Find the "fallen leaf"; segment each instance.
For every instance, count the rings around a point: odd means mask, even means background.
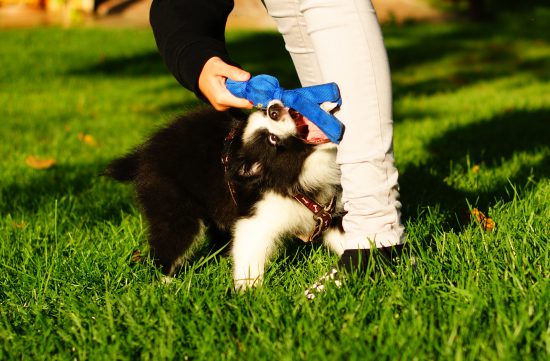
[[[132,254],[130,260],[133,263],[137,263],[142,261],[141,251],[138,249],[137,249],[132,252]]]
[[[45,159],[41,159],[31,155],[27,157],[25,161],[28,166],[32,168],[40,170],[47,169],[53,167],[56,163],[55,159],[47,158]]]
[[[88,134],[82,133],[82,132],[78,134],[78,139],[84,143],[90,146],[97,146],[98,144],[94,137]]]
[[[490,218],[486,216],[480,211],[477,208],[473,208],[471,213],[475,218],[475,219],[481,226],[485,231],[493,231],[496,225],[495,221]]]
[[[15,221],[12,221],[12,227],[16,229],[22,229],[26,227],[27,225],[27,223],[23,221],[19,222]]]

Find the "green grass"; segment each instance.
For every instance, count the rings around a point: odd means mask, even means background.
[[[391,26],[384,28],[393,73],[395,114],[395,145],[410,252],[418,260],[418,267],[379,267],[372,276],[355,275],[340,290],[333,289],[309,303],[302,292],[337,259],[320,247],[294,246],[278,256],[267,272],[265,286],[242,295],[233,295],[229,259],[204,248],[171,284],[163,284],[150,262],[131,264],[130,256],[135,248],[146,252],[146,230],[129,188],[97,176],[107,162],[140,142],[147,134],[174,116],[200,104],[171,78],[159,59],[149,30],[60,29],[48,28],[0,31],[0,141],[0,359],[190,359],[295,360],[299,359],[358,360],[370,359],[547,360],[550,356],[550,181],[550,44],[545,36],[550,30],[550,11],[543,9],[490,24],[455,24]],[[298,84],[290,60],[277,33],[231,32],[228,36],[230,51],[250,71],[276,74],[288,88]],[[486,232],[466,217],[473,206],[496,220],[496,231]],[[24,163],[28,155],[55,159],[58,165],[48,170],[34,170]],[[99,144],[91,147],[77,139],[80,132],[92,135]]]

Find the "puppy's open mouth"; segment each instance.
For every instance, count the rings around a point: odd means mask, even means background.
[[[289,114],[295,123],[298,137],[308,144],[322,144],[330,142],[327,136],[312,122],[297,111],[293,109],[288,109]]]

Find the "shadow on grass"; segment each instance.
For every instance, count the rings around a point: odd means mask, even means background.
[[[108,55],[97,60],[94,64],[84,67],[76,68],[70,71],[70,75],[93,76],[106,75],[114,77],[136,77],[163,76],[167,75],[168,71],[164,65],[158,52],[154,51],[148,51],[143,53],[123,56],[111,57]]]
[[[394,80],[393,89],[396,98],[405,95],[415,96],[454,91],[464,86],[521,73],[529,73],[535,75],[538,80],[550,80],[550,57],[530,59],[525,57],[526,45],[521,43],[525,41],[531,42],[531,47],[536,47],[536,44],[548,46],[542,35],[550,31],[550,11],[541,11],[536,22],[529,17],[515,19],[514,23],[507,23],[505,18],[489,23],[460,23],[449,25],[445,32],[437,27],[432,28],[425,24],[412,25],[407,27],[389,26],[384,31],[386,38],[405,41],[404,45],[397,44],[388,46],[389,60],[393,72],[414,72],[418,66],[429,66],[434,68],[433,76],[408,85]]]
[[[41,213],[45,215],[54,215],[56,200],[59,217],[64,217],[63,221],[68,221],[78,224],[94,224],[109,221],[115,224],[120,223],[123,213],[132,213],[136,211],[132,200],[131,191],[100,175],[104,167],[98,164],[72,166],[58,165],[51,169],[36,172],[27,179],[18,180],[2,186],[0,190],[0,199],[7,200],[1,203],[0,214],[10,214],[14,217],[21,217],[29,220]]]
[[[514,156],[522,152],[534,153],[549,145],[548,119],[550,119],[550,109],[534,111],[512,111],[489,120],[452,129],[440,137],[432,140],[427,146],[431,156],[424,165],[406,168],[400,176],[401,191],[404,208],[404,213],[407,217],[416,218],[420,209],[430,206],[437,206],[451,217],[448,221],[453,222],[456,217],[468,210],[466,201],[475,206],[486,209],[497,200],[509,201],[514,195],[506,191],[510,184],[523,186],[532,178],[550,178],[550,157],[543,157],[534,168],[531,164],[520,166],[509,180],[492,181],[490,188],[471,189],[467,191],[461,191],[449,185],[444,179],[450,174],[450,164],[464,164],[466,153],[473,164],[482,164],[482,170],[501,167],[511,163]]]
[[[518,59],[516,52],[508,51],[509,56],[503,56],[503,60],[493,60],[489,61],[483,60],[477,61],[471,60],[471,64],[476,64],[472,66],[464,65],[462,69],[458,68],[444,76],[436,76],[426,79],[414,82],[414,84],[404,84],[394,81],[394,93],[397,98],[406,95],[418,96],[419,95],[431,95],[439,93],[450,92],[456,91],[466,86],[471,86],[481,82],[527,73],[535,76],[542,81],[550,80],[550,72],[547,71],[550,67],[550,58],[536,60],[526,60]],[[461,55],[457,57],[456,62],[469,62],[470,56]],[[464,69],[465,66],[468,70]]]

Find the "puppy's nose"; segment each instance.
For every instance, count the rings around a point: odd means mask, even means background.
[[[270,104],[267,109],[267,114],[272,120],[276,121],[280,120],[283,114],[284,110],[284,106],[279,102],[275,102],[271,104]]]

